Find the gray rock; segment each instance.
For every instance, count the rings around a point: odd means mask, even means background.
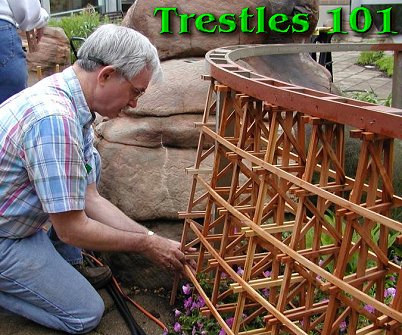
[[[203,56],[207,51],[223,46],[242,44],[277,43],[279,39],[282,43],[291,42],[301,42],[310,36],[318,21],[318,0],[296,0],[282,1],[250,0],[239,2],[235,2],[227,0],[214,1],[212,6],[202,2],[179,0],[169,4],[162,0],[152,1],[138,0],[129,9],[122,24],[135,28],[145,34],[157,47],[161,59],[195,56]],[[198,15],[211,12],[218,20],[221,15],[228,13],[236,13],[237,23],[237,28],[235,32],[227,33],[203,33],[194,28],[194,20],[190,18],[189,29],[190,33],[179,34],[180,30],[180,18],[172,13],[171,26],[171,34],[165,33],[160,35],[161,27],[161,14],[153,15],[156,7],[176,7],[179,14],[194,14]],[[242,13],[243,8],[249,8],[249,13],[255,16],[250,19],[249,29],[256,26],[257,17],[255,8],[266,6],[265,18],[267,22],[272,14],[281,13],[286,14],[291,21],[293,16],[299,13],[309,14],[309,29],[306,33],[294,34],[277,34],[266,28],[266,33],[255,34],[255,32],[245,33],[241,32],[238,16]],[[206,29],[212,29],[216,22],[207,24]]]
[[[45,76],[55,73],[56,64],[60,66],[60,71],[61,69],[71,64],[70,53],[70,46],[69,41],[63,29],[58,27],[45,27],[43,36],[38,46],[38,52],[27,52],[27,64],[30,72],[35,72],[40,65],[42,71],[42,75]],[[21,33],[21,37],[24,45],[26,42],[26,38],[25,33]]]
[[[196,149],[180,149],[161,146],[157,148],[147,148],[116,143],[111,143],[105,140],[99,140],[97,147],[102,157],[102,176],[99,188],[102,195],[109,199],[127,215],[137,220],[174,219],[178,218],[178,212],[186,208],[191,182],[191,177],[186,175],[185,168],[194,165]]]
[[[328,70],[312,59],[309,54],[303,53],[298,54],[271,55],[256,57],[244,58],[239,64],[251,69],[258,73],[278,80],[296,85],[305,87],[324,92],[331,92],[335,94],[339,94],[339,90],[331,83],[331,76]]]
[[[163,76],[163,80],[149,87],[146,94],[139,99],[138,104],[136,108],[130,108],[125,111],[126,114],[132,116],[164,116],[189,113],[190,114],[203,113],[209,85],[209,82],[201,80],[201,75],[208,74],[204,58],[197,58],[189,59],[187,58],[162,62]]]
[[[123,145],[153,148],[168,147],[191,148],[197,148],[198,143],[199,131],[194,125],[194,122],[201,122],[201,115],[186,114],[184,115],[175,115],[167,117],[141,117],[137,118],[125,116],[99,123],[96,127],[97,136],[111,143],[118,143]]]

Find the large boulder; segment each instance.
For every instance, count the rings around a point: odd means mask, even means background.
[[[277,43],[295,43],[302,42],[309,38],[318,21],[318,0],[291,0],[285,1],[273,0],[269,1],[263,0],[250,0],[239,2],[235,2],[227,0],[214,1],[212,6],[200,1],[188,1],[184,0],[170,1],[159,0],[155,1],[137,0],[129,9],[123,21],[123,25],[132,27],[146,35],[157,47],[161,59],[195,56],[202,56],[208,51],[222,46],[242,44]],[[167,33],[161,34],[162,21],[160,12],[154,15],[154,10],[159,7],[163,8],[170,7],[177,8],[178,14],[194,14],[198,15],[210,13],[218,20],[221,15],[231,13],[236,15],[237,28],[235,32],[227,33],[203,33],[194,28],[194,19],[189,19],[189,33],[180,34],[180,18],[171,12],[171,34]],[[309,28],[306,32],[282,34],[271,31],[267,28],[267,33],[241,32],[239,20],[239,16],[244,8],[249,8],[248,14],[253,15],[249,20],[249,30],[257,25],[257,7],[266,7],[265,14],[265,24],[273,14],[285,14],[291,20],[295,14],[309,14]],[[205,25],[207,29],[212,29],[216,22]]]
[[[35,72],[38,66],[41,66],[42,75],[45,76],[55,73],[57,64],[62,68],[71,65],[70,50],[70,46],[69,41],[63,29],[59,27],[44,27],[44,35],[38,45],[38,51],[34,52],[27,52],[27,61],[29,72]],[[26,37],[25,33],[20,33],[21,37],[23,41],[23,45],[27,45]]]
[[[101,193],[122,209],[127,215],[141,221],[160,219],[177,219],[177,212],[183,210],[186,206],[190,189],[190,177],[186,176],[185,168],[193,166],[198,143],[199,131],[194,126],[194,122],[201,122],[209,83],[200,79],[205,72],[205,59],[181,59],[162,62],[164,77],[162,81],[149,87],[146,94],[139,100],[137,107],[125,110],[121,117],[100,123],[96,126],[97,146],[103,161],[103,166],[100,188]]]
[[[273,78],[277,80],[293,84],[294,85],[301,86],[328,93],[340,94],[340,92],[332,82],[330,72],[325,68],[312,59],[310,55],[306,53],[302,53],[298,54],[268,55],[255,57],[245,58],[238,62],[241,66],[252,70],[262,75]]]
[[[188,114],[184,115],[175,115],[168,117],[124,117],[124,116],[99,123],[96,127],[96,134],[103,140],[112,143],[118,143],[125,146],[135,146],[149,148],[173,147],[178,148],[197,148],[199,131],[194,127],[194,122],[201,121],[201,115]]]
[[[205,58],[186,58],[182,59],[172,60],[162,62],[163,76],[163,80],[149,87],[146,94],[139,100],[136,108],[131,108],[124,111],[127,115],[136,117],[141,116],[165,116],[188,113],[192,114],[197,113],[203,113],[206,98],[209,85],[209,82],[201,80],[201,75],[207,74]]]
[[[102,176],[99,188],[102,195],[109,199],[129,216],[139,221],[143,221],[159,219],[178,219],[178,212],[184,210],[188,201],[191,179],[186,173],[185,168],[194,166],[198,136],[198,130],[194,128],[194,122],[201,122],[201,115],[179,115],[162,118],[145,117],[136,119],[128,117],[122,117],[98,124],[96,128],[97,140],[96,146],[102,156]],[[208,166],[213,165],[210,160]]]

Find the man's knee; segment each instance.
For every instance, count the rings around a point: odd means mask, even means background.
[[[104,304],[103,300],[99,297],[100,298],[98,303],[94,305],[85,323],[84,324],[84,329],[83,333],[89,332],[98,326],[100,322],[104,312],[105,307]]]
[[[97,298],[88,303],[83,314],[78,316],[79,317],[69,324],[65,326],[67,326],[69,330],[68,332],[72,334],[83,334],[87,333],[91,331],[99,325],[105,309],[104,302],[98,294]],[[79,326],[76,321],[78,319],[79,321]]]

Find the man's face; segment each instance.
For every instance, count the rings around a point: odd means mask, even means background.
[[[111,67],[106,66],[99,74],[97,85],[94,92],[94,106],[93,110],[105,117],[115,118],[124,107],[136,107],[138,99],[145,91],[151,79],[152,73],[147,69],[142,70],[139,74],[130,80],[126,79]]]

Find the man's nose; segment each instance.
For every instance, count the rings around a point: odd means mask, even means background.
[[[138,101],[137,99],[133,99],[129,101],[128,105],[129,107],[134,108],[137,106]]]

